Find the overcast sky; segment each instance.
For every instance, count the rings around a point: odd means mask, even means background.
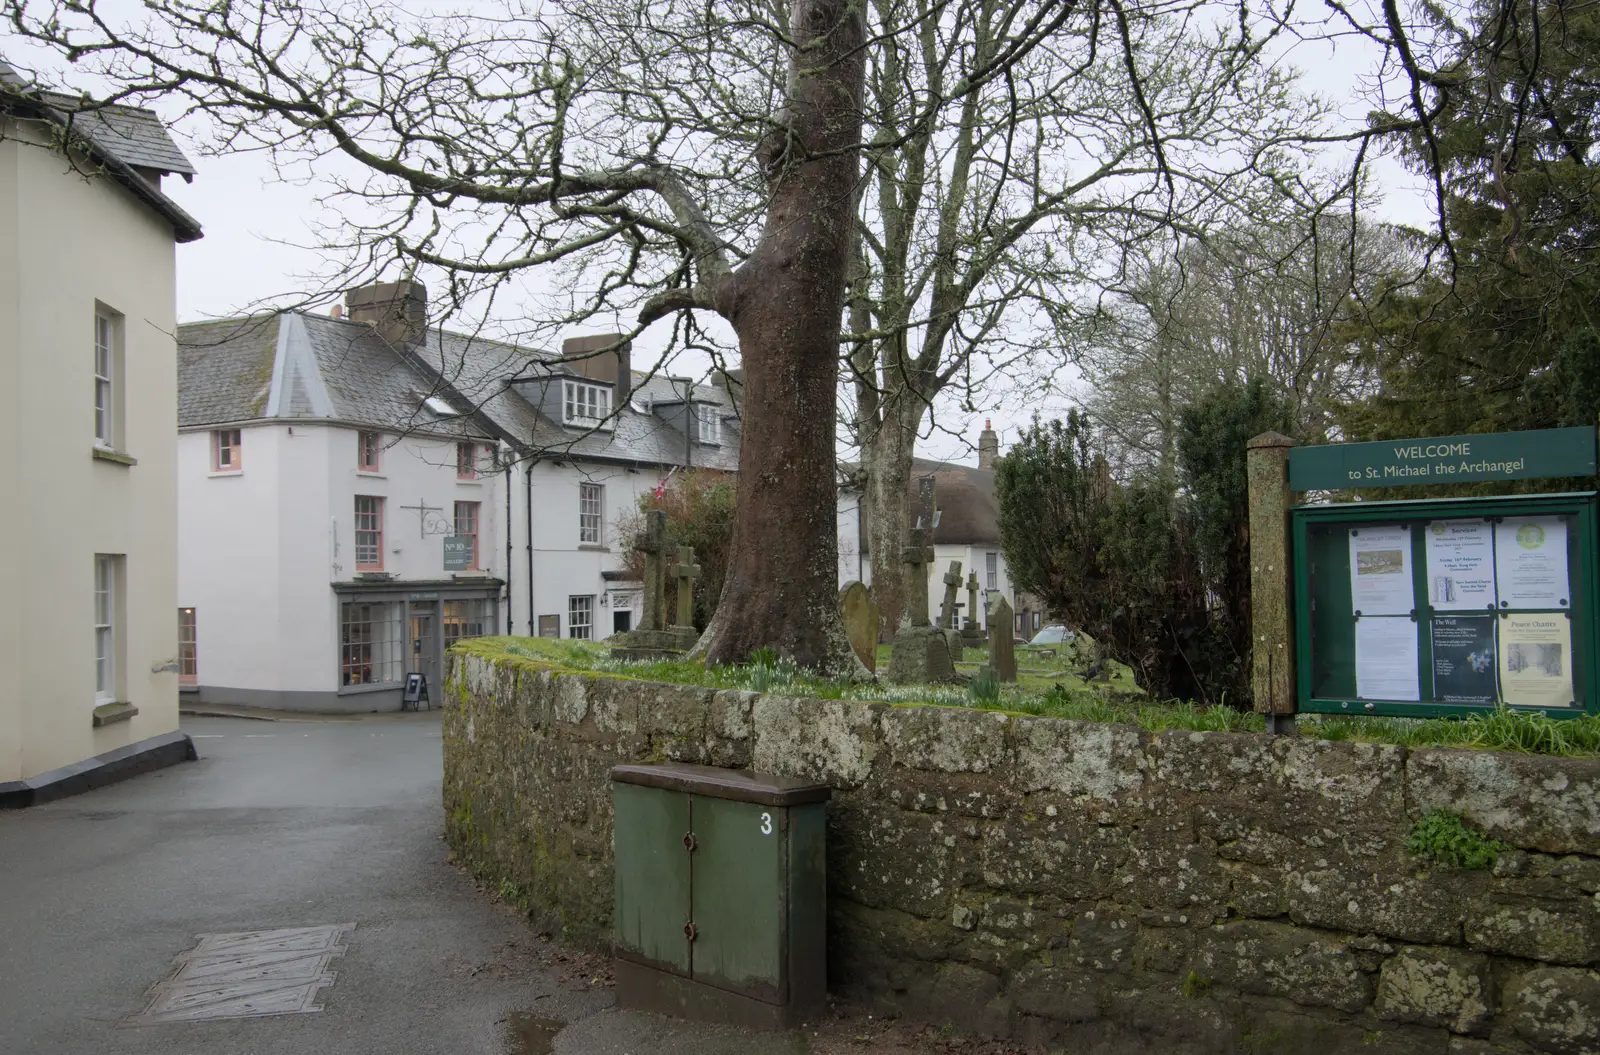
[[[205,238],[177,248],[178,316],[181,322],[235,314],[319,287],[318,276],[329,272],[329,260],[316,249],[315,222],[330,219],[318,196],[329,188],[304,172],[285,179],[259,154],[205,155],[181,124],[173,132],[200,171],[191,185],[169,176],[164,189],[204,225]],[[1371,43],[1351,39],[1336,46],[1326,41],[1302,44],[1280,57],[1302,70],[1305,87],[1345,105],[1347,121],[1358,122],[1372,105],[1357,89],[1371,81],[1379,53]],[[985,417],[992,417],[1005,447],[1037,409],[1047,416],[1065,412],[1067,399],[1009,406],[1004,399],[966,415],[948,401],[936,409],[943,429],[934,431],[918,448],[922,456],[968,461]],[[1373,171],[1381,198],[1375,212],[1382,219],[1419,227],[1431,222],[1427,197],[1418,181],[1390,159],[1378,159]],[[13,38],[0,37],[0,55],[45,79],[75,88],[86,87],[81,79],[68,78],[56,57],[24,46]],[[655,350],[647,339],[635,349],[635,369]],[[698,372],[705,364],[675,363],[672,372]],[[530,291],[543,285],[536,274],[527,279]],[[1329,153],[1330,164],[1347,158],[1343,153]]]

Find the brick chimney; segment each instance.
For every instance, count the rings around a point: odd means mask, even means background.
[[[998,441],[998,436],[992,429],[990,420],[986,419],[984,428],[979,437],[978,446],[979,468],[992,471],[999,456]]]
[[[613,406],[621,408],[631,393],[631,342],[623,341],[622,334],[602,334],[567,339],[563,341],[562,356],[577,373],[592,380],[610,383],[613,387]],[[619,346],[609,351],[598,351],[621,342]]]
[[[415,344],[423,341],[427,324],[428,293],[425,286],[418,281],[378,283],[347,291],[345,298],[347,318],[353,321],[371,324],[377,333],[392,344]]]

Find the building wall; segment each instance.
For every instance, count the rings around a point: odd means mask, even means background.
[[[383,570],[401,581],[436,584],[453,580],[443,566],[443,537],[452,531],[455,501],[479,502],[479,567],[492,577],[505,575],[503,475],[486,469],[473,481],[457,479],[454,440],[387,435],[376,473],[359,470],[358,428],[318,423],[273,423],[241,428],[242,470],[231,474],[212,472],[212,429],[193,430],[182,435],[182,605],[196,608],[198,682],[207,701],[313,709],[364,709],[360,696],[387,694],[373,706],[398,704],[395,689],[340,689],[339,598],[331,584],[355,578],[355,496],[364,495],[384,498]]]
[[[21,364],[20,349],[20,277],[22,266],[18,242],[19,215],[22,204],[16,190],[21,146],[12,136],[8,124],[0,118],[0,494],[17,495],[23,437],[19,422]],[[0,782],[19,779],[22,775],[21,648],[22,605],[11,600],[21,596],[26,562],[18,559],[0,560]],[[0,551],[17,555],[25,532],[21,518],[3,515],[0,519]]]
[[[0,780],[34,776],[177,728],[175,259],[172,227],[115,183],[70,172],[60,156],[5,135],[0,137],[0,255],[4,260],[0,315],[0,377],[8,404],[0,450],[0,479],[16,513],[6,518],[11,557],[0,594],[0,657],[0,738]],[[117,698],[138,708],[133,718],[95,729],[94,558],[97,553],[124,554]],[[94,457],[94,321],[97,302],[121,314],[123,443],[136,465],[114,464]]]
[[[630,613],[631,626],[637,629],[643,610],[641,585],[631,582],[606,582],[601,572],[622,570],[627,527],[639,514],[639,498],[657,487],[662,473],[651,467],[634,468],[603,463],[539,461],[532,467],[532,607],[529,603],[526,466],[517,468],[514,480],[512,529],[514,558],[512,584],[516,635],[537,635],[539,615],[558,615],[561,637],[570,636],[569,603],[572,596],[594,596],[595,640],[610,636],[619,605]],[[579,544],[579,485],[586,482],[603,486],[604,521],[601,545]]]
[[[959,611],[962,621],[966,618],[967,593],[965,584],[968,573],[975,571],[979,575],[980,604],[986,607],[988,592],[986,570],[986,553],[996,553],[997,565],[996,588],[1007,597],[1015,610],[1019,607],[1000,546],[942,544],[935,546],[935,561],[927,568],[930,616],[937,621],[945,588],[943,580],[952,560],[962,561],[962,583],[957,599],[963,606]],[[871,558],[858,553],[858,542],[862,512],[860,495],[849,491],[840,491],[837,516],[839,539],[839,585],[858,580],[871,586]],[[980,624],[987,625],[980,616]]]

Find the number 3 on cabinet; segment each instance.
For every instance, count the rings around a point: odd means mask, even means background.
[[[765,835],[771,835],[773,830],[771,814],[764,811],[761,815],[761,832]]]

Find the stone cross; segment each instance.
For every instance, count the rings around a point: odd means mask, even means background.
[[[640,631],[652,631],[664,629],[663,611],[664,597],[664,560],[671,552],[671,544],[667,537],[667,516],[663,510],[650,510],[645,513],[645,530],[634,539],[634,548],[644,555],[644,607],[639,627]]]
[[[957,593],[962,581],[960,561],[951,561],[947,572],[943,577],[945,590],[940,619],[940,626],[946,629],[955,629],[956,623]]]
[[[934,550],[928,543],[930,531],[924,527],[911,530],[909,544],[902,550],[901,561],[911,566],[908,573],[905,615],[912,627],[930,626],[927,566],[934,561]]]
[[[678,546],[678,562],[671,568],[677,583],[677,615],[675,627],[692,630],[694,609],[693,582],[701,573],[701,567],[694,563],[693,548],[688,546]]]
[[[1017,678],[1013,633],[1013,610],[1002,594],[997,591],[991,597],[986,614],[989,651],[989,666],[1000,682],[1015,682]]]
[[[967,582],[968,601],[967,608],[967,629],[980,629],[978,596],[979,590],[978,580],[975,571],[970,573]]]

